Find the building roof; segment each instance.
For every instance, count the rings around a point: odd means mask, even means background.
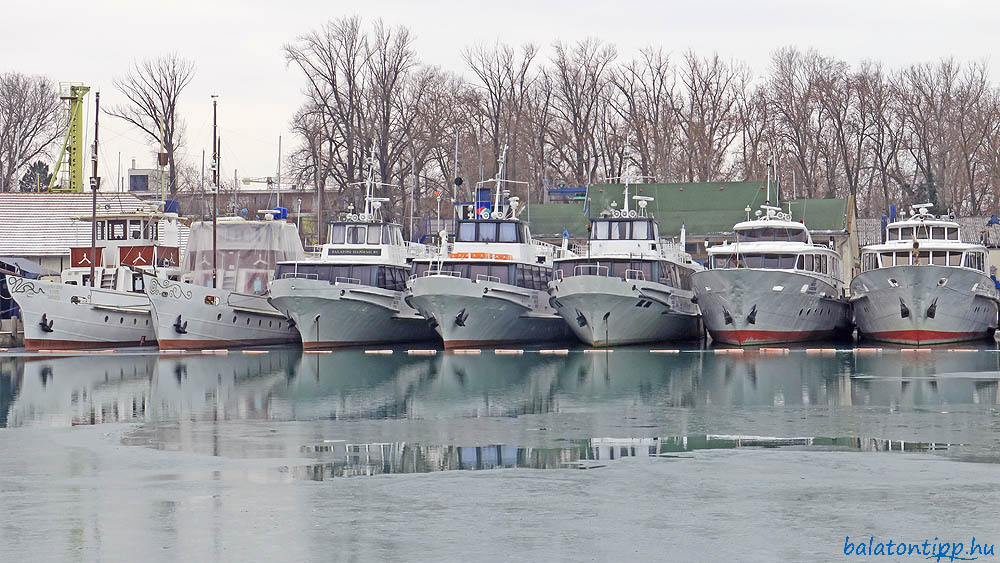
[[[89,222],[72,220],[72,217],[89,217],[92,210],[92,196],[88,193],[0,193],[0,256],[21,257],[54,256],[68,255],[72,246],[86,246],[90,245],[91,227]],[[98,212],[119,212],[144,208],[146,204],[138,198],[128,193],[98,193]],[[186,238],[187,228],[180,228],[182,248]]]
[[[648,211],[659,223],[661,236],[672,236],[678,234],[682,224],[689,235],[704,235],[731,232],[733,224],[746,219],[746,206],[756,211],[767,199],[766,182],[760,181],[743,182],[672,183],[658,184],[635,184],[630,187],[630,196],[647,196],[655,198],[648,205]],[[585,237],[589,216],[596,216],[614,200],[622,207],[623,184],[596,184],[589,188],[587,203],[559,204],[533,204],[529,211],[532,234],[542,237],[560,237],[564,229],[569,231],[572,237]],[[838,232],[846,230],[848,206],[847,199],[791,200],[792,219],[804,222],[811,231]],[[629,202],[632,209],[637,203],[633,200]],[[787,209],[788,202],[783,202],[781,207]]]

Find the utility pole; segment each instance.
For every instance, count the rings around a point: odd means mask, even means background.
[[[279,134],[278,143],[278,154],[277,177],[277,203],[276,207],[280,209],[281,203],[280,201],[281,189],[281,137]]]
[[[95,287],[95,274],[96,248],[97,228],[96,224],[97,202],[97,193],[99,188],[100,180],[98,173],[98,127],[99,123],[100,107],[99,99],[100,93],[96,91],[95,96],[95,120],[94,139],[92,159],[92,175],[90,181],[90,185],[92,192],[92,222],[90,265],[90,278],[91,288]]]
[[[213,112],[213,151],[212,172],[213,178],[212,182],[213,186],[213,223],[212,246],[212,261],[213,271],[212,276],[213,288],[218,288],[217,273],[217,229],[218,207],[219,176],[220,142],[217,136],[217,96],[212,94]]]

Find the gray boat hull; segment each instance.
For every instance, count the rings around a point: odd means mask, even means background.
[[[549,290],[553,305],[578,338],[587,345],[598,347],[675,340],[688,340],[700,338],[702,331],[697,306],[691,302],[692,292],[674,288],[654,282],[593,275],[577,275],[549,282]]]
[[[924,345],[984,339],[993,336],[998,324],[998,293],[992,280],[980,272],[964,268],[935,265],[919,265],[882,268],[858,274],[851,283],[851,293],[859,333],[864,338],[909,345]]]
[[[792,271],[753,269],[715,269],[697,272],[691,277],[706,328],[714,341],[734,345],[763,345],[831,338],[849,334],[852,320],[850,303],[838,295],[834,286],[814,277]]]

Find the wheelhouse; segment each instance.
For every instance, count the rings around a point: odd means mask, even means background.
[[[591,220],[589,239],[593,241],[622,240],[657,240],[658,232],[656,223],[650,218],[627,219],[623,218],[601,218]]]
[[[328,224],[327,238],[328,244],[337,245],[378,245],[382,244],[403,246],[405,244],[400,225],[389,223],[367,223],[334,221]]]
[[[805,243],[810,242],[808,232],[804,226],[800,224],[791,223],[787,224],[760,226],[761,225],[747,226],[736,225],[734,228],[738,242],[800,242]]]
[[[518,243],[525,244],[531,242],[530,232],[526,224],[517,220],[460,220],[455,235],[455,243]]]
[[[962,267],[985,272],[987,263],[985,249],[975,248],[966,250],[960,249],[945,249],[917,250],[905,249],[880,249],[867,250],[862,253],[862,272],[883,268],[887,268],[896,266],[927,265]]]

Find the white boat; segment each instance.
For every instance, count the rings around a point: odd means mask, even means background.
[[[276,276],[270,287],[270,303],[296,323],[304,349],[359,345],[409,342],[436,339],[436,334],[421,315],[403,299],[412,259],[430,256],[426,246],[404,242],[400,225],[384,221],[380,207],[387,199],[375,197],[374,161],[370,158],[364,210],[359,215],[350,209],[343,221],[329,222],[327,243],[321,247],[320,256],[302,261],[277,263]]]
[[[814,340],[849,334],[851,326],[851,307],[844,295],[843,283],[840,278],[841,258],[833,249],[813,243],[807,227],[776,207],[764,204],[755,219],[749,219],[734,226],[735,241],[708,247],[709,269],[692,274],[692,282],[705,327],[715,342],[735,345],[754,345]]]
[[[71,266],[62,272],[58,281],[48,281],[7,276],[9,292],[20,308],[24,325],[25,347],[29,350],[98,348],[154,345],[156,341],[145,285],[150,280],[165,281],[178,278],[179,238],[178,216],[153,207],[102,212],[95,217],[83,217],[76,220],[96,223],[96,245],[93,257],[91,246],[71,247]],[[94,279],[91,281],[92,261]]]
[[[559,259],[554,262],[555,278],[549,285],[551,303],[580,340],[591,346],[607,346],[656,341],[697,339],[702,335],[698,306],[692,302],[691,274],[702,269],[684,250],[684,235],[682,231],[679,243],[660,239],[657,223],[645,213],[650,197],[636,196],[638,210],[628,208],[628,186],[626,182],[624,209],[613,208],[590,222],[590,236],[584,248],[574,249],[577,256]]]
[[[491,346],[522,342],[532,343],[566,339],[570,336],[569,328],[548,301],[547,284],[552,278],[552,261],[565,251],[557,247],[532,239],[527,225],[516,217],[522,209],[516,196],[503,203],[501,192],[504,159],[502,158],[491,209],[477,209],[475,204],[466,206],[457,222],[454,246],[448,253],[448,244],[443,242],[438,257],[414,259],[414,274],[408,283],[406,301],[424,316],[440,336],[446,349],[466,347]]]
[[[145,288],[152,307],[153,326],[161,349],[190,349],[263,345],[297,342],[299,337],[293,322],[267,302],[267,292],[277,262],[302,259],[304,255],[295,225],[280,219],[246,220],[240,217],[226,217],[217,220],[217,271],[213,266],[213,225],[210,220],[192,223],[182,267],[183,273],[180,281],[158,279],[147,275]],[[263,210],[266,218],[278,210]]]
[[[998,321],[998,290],[987,274],[987,249],[982,245],[961,242],[959,225],[951,220],[938,218],[928,212],[929,204],[913,205],[910,217],[887,224],[884,243],[867,246],[862,249],[862,272],[853,279],[850,287],[856,322],[861,337],[908,345],[921,345],[982,339],[994,336]]]

